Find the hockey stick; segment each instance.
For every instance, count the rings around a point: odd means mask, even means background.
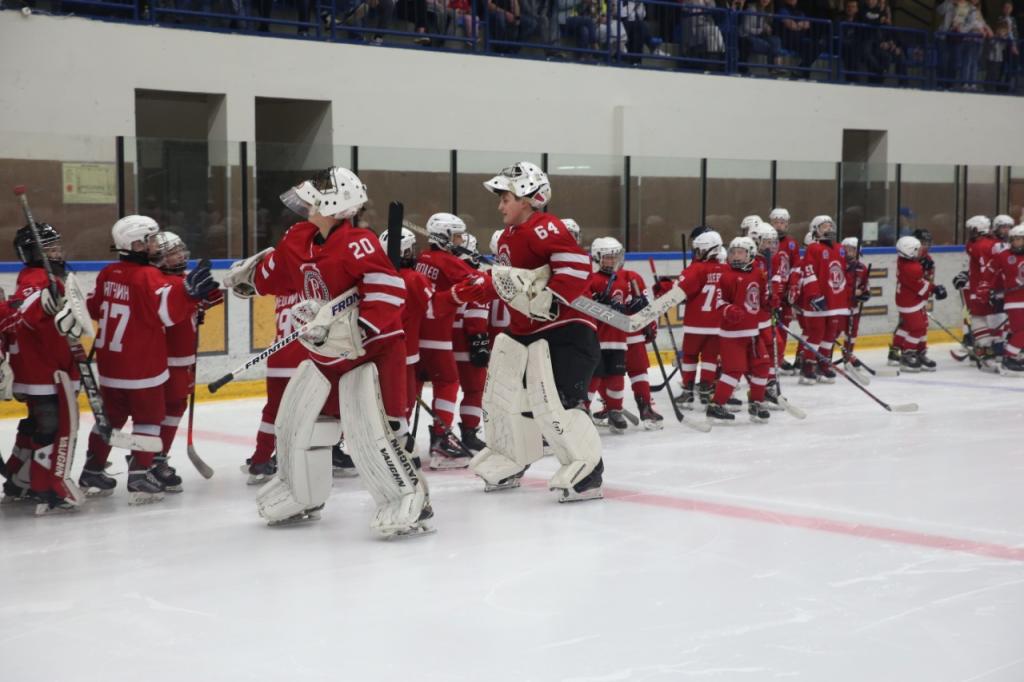
[[[454,433],[451,428],[446,426],[443,421],[439,420],[435,414],[421,397],[417,396],[417,404],[440,426],[443,433],[451,438],[460,450],[469,457],[475,457],[474,453],[468,449]]]
[[[93,413],[97,434],[113,447],[149,452],[160,452],[162,448],[162,440],[157,436],[124,433],[112,427],[105,409],[99,387],[85,351],[79,341],[65,337],[80,375],[80,380],[86,394],[88,402]],[[43,249],[42,241],[28,202],[26,186],[19,185],[14,188],[14,193],[18,198],[32,234],[35,245],[38,250],[44,269],[47,273],[49,294],[56,301],[60,296],[56,277],[48,258]]]
[[[312,328],[312,322],[298,328],[250,358],[241,365],[208,385],[208,389],[211,393],[215,393],[225,385],[235,379],[237,375],[260,364],[272,355],[300,337]],[[332,314],[336,315],[346,310],[357,303],[359,299],[358,289],[354,286],[323,305],[330,306]]]
[[[916,403],[911,403],[891,405],[883,401],[851,377],[840,367],[834,366],[837,372],[869,397],[888,411],[893,412],[917,412],[919,408]],[[806,339],[785,325],[779,324],[780,328],[785,330],[821,362],[828,363],[828,360],[815,348],[810,345]]]
[[[973,344],[974,336],[972,326],[970,320],[970,315],[966,303],[965,296],[962,289],[958,289],[961,302],[961,308],[963,319],[963,324],[967,329],[967,333],[972,340],[972,345],[968,346],[965,342],[960,341],[961,345],[968,351],[967,357],[974,361],[978,369],[982,369],[982,362],[973,348]]]
[[[663,382],[658,384],[654,384],[651,388],[652,392],[657,392],[663,390],[677,373],[679,373],[679,368],[677,367],[672,370],[672,372],[664,379],[667,379]]]
[[[206,479],[210,479],[215,471],[201,459],[194,446],[193,433],[195,400],[196,390],[197,368],[199,349],[199,330],[204,320],[204,314],[203,310],[197,310],[197,326],[194,356],[196,360],[192,367],[193,377],[192,388],[189,398],[187,432],[187,455],[194,468]],[[199,267],[209,267],[209,261],[205,259],[199,263]]]
[[[677,344],[673,329],[669,318],[666,312],[664,316],[665,325],[668,331],[670,337],[670,341],[674,351],[675,362],[673,372],[667,377],[666,384],[677,372],[681,372],[681,346]],[[656,267],[653,257],[648,259],[652,274],[652,278],[656,282],[658,278]],[[683,255],[684,271],[686,268],[686,236],[682,235],[683,248],[682,255]]]
[[[401,245],[401,231],[403,226],[404,206],[401,202],[393,201],[389,205],[388,213],[387,234],[388,239],[387,250],[387,254],[393,265],[397,269],[399,268],[402,254]]]
[[[967,352],[967,356],[977,363],[979,369],[982,369],[982,363],[980,358],[975,353],[971,347],[967,346],[965,342],[958,338],[930,312],[927,312],[928,317],[932,321],[952,339],[962,346]]]

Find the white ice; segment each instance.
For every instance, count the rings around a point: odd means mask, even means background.
[[[667,426],[663,431],[604,436],[607,500],[561,506],[543,484],[555,467],[551,458],[534,465],[520,490],[484,495],[481,483],[465,472],[430,474],[437,534],[399,541],[380,541],[367,528],[372,504],[357,479],[337,480],[321,522],[272,530],[261,523],[239,465],[251,451],[261,400],[199,404],[196,447],[217,473],[207,482],[190,469],[181,437],[172,458],[185,480],[185,492],[152,506],[129,508],[124,491],[123,460],[116,456],[117,494],[90,502],[76,515],[34,518],[30,506],[4,505],[0,522],[0,646],[1,680],[354,680],[617,682],[621,680],[1024,681],[1024,429],[1024,381],[989,375],[956,363],[938,347],[938,373],[874,380],[868,388],[890,403],[917,401],[919,414],[889,414],[847,383],[806,387],[786,378],[784,392],[810,414],[804,423],[774,412],[769,425],[752,425],[742,413],[736,425],[701,435],[674,422],[664,391],[656,395]],[[8,449],[16,422],[0,421],[0,442]],[[869,364],[885,364],[879,351],[863,354]]]

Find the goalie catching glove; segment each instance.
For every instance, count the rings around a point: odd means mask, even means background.
[[[272,246],[250,257],[232,264],[223,279],[224,286],[232,290],[235,295],[240,298],[254,298],[257,294],[254,282],[255,271],[265,256],[274,252]],[[273,268],[272,260],[269,264],[271,271]]]
[[[543,321],[550,321],[558,318],[559,304],[551,290],[546,287],[551,272],[550,267],[545,266],[532,270],[505,266],[493,266],[490,273],[494,289],[501,298],[512,308],[534,320]]]
[[[291,310],[292,318],[307,329],[298,337],[301,344],[314,353],[325,356],[347,359],[355,359],[365,354],[363,344],[366,334],[364,329],[358,325],[358,306],[353,306],[336,313],[322,301],[307,299],[295,305]]]

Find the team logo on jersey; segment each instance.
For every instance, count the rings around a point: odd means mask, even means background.
[[[760,309],[760,288],[757,283],[752,282],[747,285],[744,301],[744,306],[747,311],[752,314],[758,313]]]
[[[828,279],[828,283],[833,292],[838,293],[842,291],[846,288],[846,278],[842,267],[839,262],[833,261],[829,263]]]
[[[1008,257],[1008,262],[1011,266],[1012,265],[1016,264],[1017,261],[1016,256],[1012,255]]]
[[[785,252],[781,252],[779,260],[779,276],[784,280],[788,279],[791,269],[789,256]]]
[[[498,252],[496,256],[496,260],[499,265],[507,266],[511,266],[511,251],[507,244],[501,244],[499,247]]]
[[[829,253],[828,249],[824,249],[822,253],[822,258],[824,259],[828,259],[829,257]]]
[[[316,264],[312,263],[304,263],[299,267],[303,274],[303,288],[304,298],[322,301],[330,300],[330,296],[329,289]]]

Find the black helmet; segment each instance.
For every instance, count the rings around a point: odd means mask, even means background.
[[[42,257],[36,245],[31,226],[27,224],[17,231],[14,241],[14,248],[21,261],[26,265],[38,267],[42,266]],[[61,239],[60,233],[52,226],[46,223],[36,222],[36,229],[43,247],[58,243]],[[63,265],[64,261],[61,257],[60,259],[50,259],[52,263]]]
[[[704,225],[698,225],[693,227],[690,233],[690,240],[691,242],[702,233],[712,230],[712,228],[708,226]]]
[[[933,241],[932,236],[929,230],[922,228],[918,228],[913,231],[912,236],[918,239],[923,245],[928,246],[932,245]]]

